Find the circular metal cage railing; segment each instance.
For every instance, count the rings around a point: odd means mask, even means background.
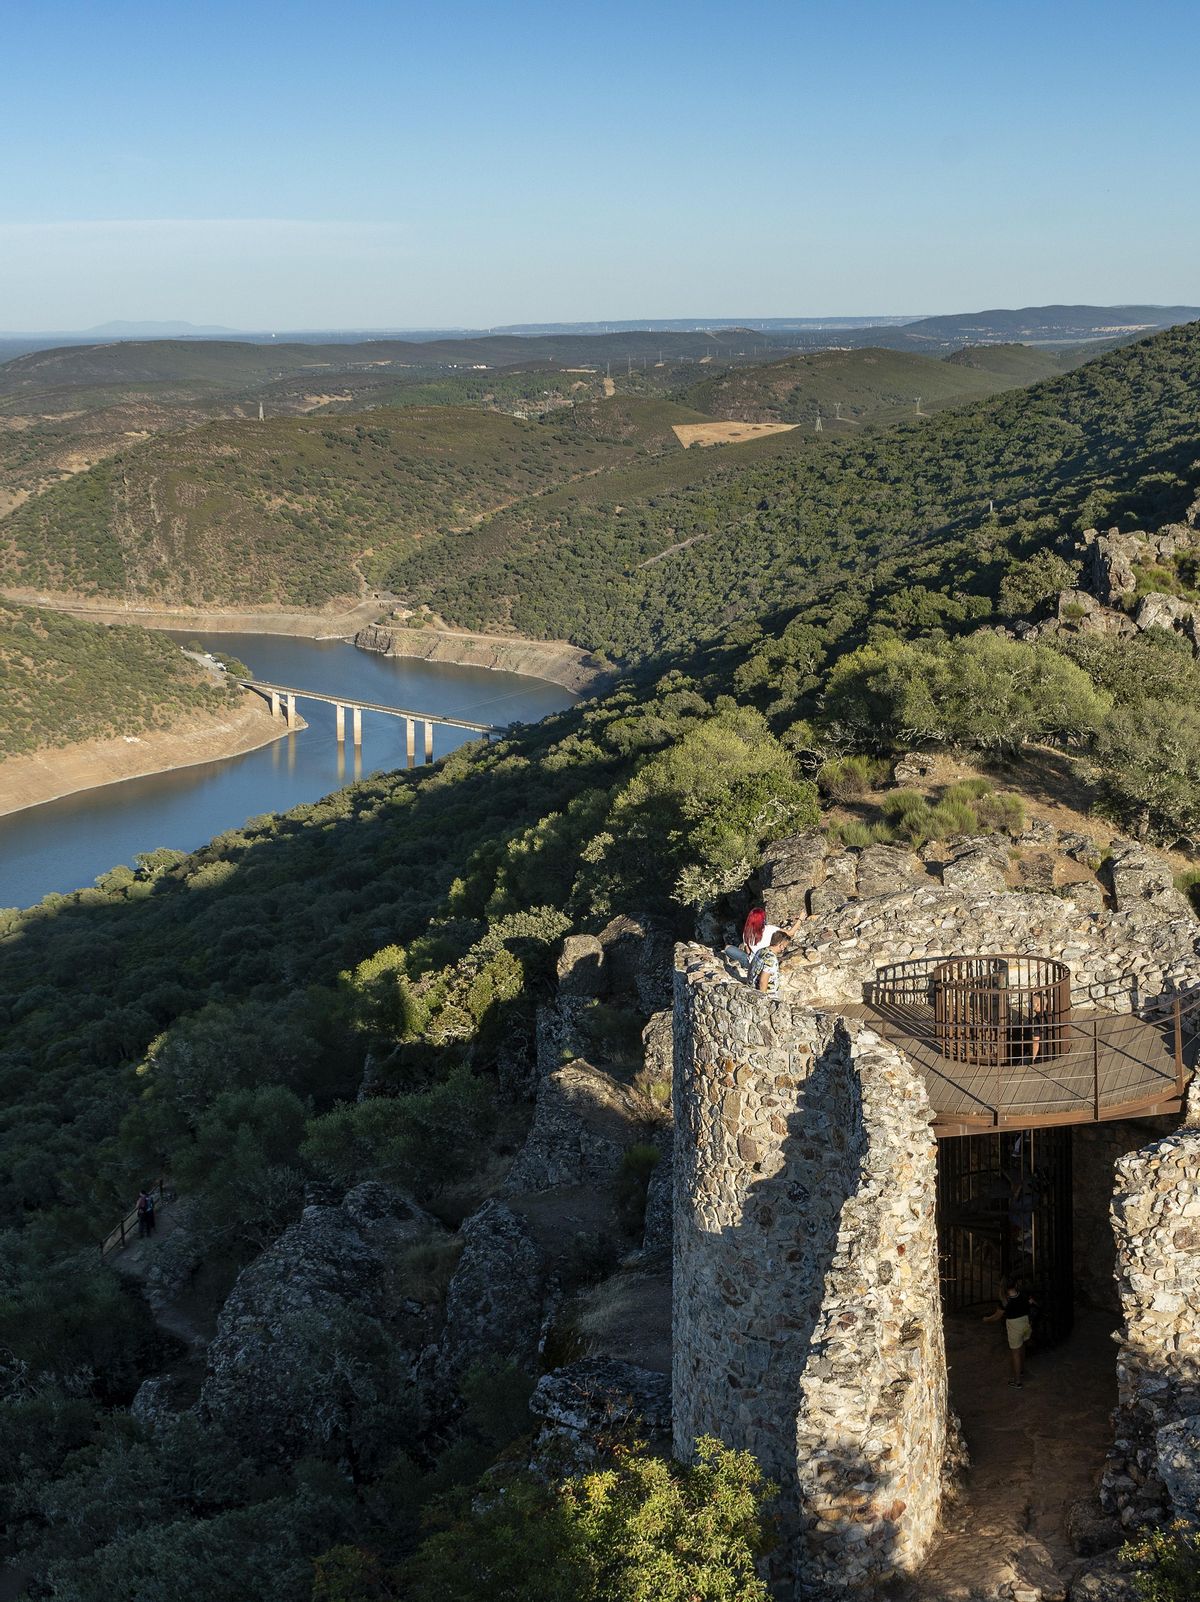
[[[941,1055],[950,1060],[987,1066],[1030,1064],[1058,1056],[1068,1051],[1072,977],[1066,964],[1049,958],[1021,956],[979,956],[954,958],[936,965],[930,979],[935,1022],[935,1035]]]

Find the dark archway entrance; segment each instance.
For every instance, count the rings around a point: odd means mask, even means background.
[[[1072,1141],[1070,1128],[1048,1128],[945,1138],[938,1142],[938,1229],[942,1297],[946,1311],[990,1310],[998,1300],[1003,1281],[1021,1276],[1029,1281],[1039,1306],[1034,1332],[1039,1346],[1050,1346],[1070,1333],[1074,1316],[1073,1271]]]

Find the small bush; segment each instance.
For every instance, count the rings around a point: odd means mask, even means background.
[[[989,780],[978,777],[957,782],[942,791],[941,800],[951,802],[961,802],[969,805],[984,797],[991,795],[993,787]]]
[[[829,760],[823,765],[818,775],[818,784],[822,793],[833,801],[842,802],[857,799],[880,783],[886,775],[886,764],[862,754]]]
[[[863,822],[853,821],[834,826],[830,831],[830,836],[833,841],[840,842],[843,846],[856,848],[868,846],[873,841],[873,829]]]
[[[974,809],[964,802],[944,799],[930,810],[928,824],[931,839],[950,840],[978,833],[979,821]]]
[[[974,806],[979,823],[986,829],[1002,830],[1012,835],[1019,834],[1024,827],[1025,811],[1021,797],[1007,793],[982,795]]]
[[[903,789],[892,793],[885,797],[881,805],[882,810],[888,818],[902,819],[912,815],[921,815],[927,810],[928,804],[926,798],[918,792]]]
[[[1200,1602],[1200,1534],[1179,1521],[1169,1530],[1155,1530],[1137,1542],[1129,1543],[1121,1549],[1121,1556],[1134,1565],[1133,1586],[1144,1602]]]
[[[1186,870],[1178,875],[1175,881],[1176,887],[1180,892],[1189,898],[1196,911],[1200,915],[1200,868]]]

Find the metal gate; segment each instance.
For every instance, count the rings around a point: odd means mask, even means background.
[[[1048,1345],[1067,1336],[1073,1323],[1072,1150],[1070,1129],[1051,1128],[948,1138],[938,1141],[938,1235],[943,1306],[948,1310],[989,1309],[999,1301],[1002,1284],[1018,1279],[1027,1281],[1036,1300],[1035,1335],[1040,1345]]]

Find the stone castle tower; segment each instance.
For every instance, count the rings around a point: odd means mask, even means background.
[[[1139,847],[1118,843],[1111,888],[1073,882],[1069,894],[1014,893],[1003,880],[1008,849],[968,841],[961,859],[935,870],[888,846],[832,858],[818,836],[782,842],[766,871],[768,915],[783,923],[807,904],[811,920],[774,996],[750,990],[705,946],[681,945],[676,952],[674,1020],[674,1199],[673,1424],[676,1455],[687,1458],[703,1434],[752,1453],[779,1487],[783,1539],[773,1575],[780,1595],[813,1598],[915,1572],[931,1552],[949,1473],[963,1455],[948,1395],[938,1247],[938,1139],[964,1132],[934,1099],[948,1084],[871,1003],[881,973],[929,974],[947,959],[975,953],[1019,987],[1030,964],[1049,956],[1070,978],[1078,1038],[1133,1040],[1145,1054],[1150,1100],[1131,1113],[1128,1086],[1067,1085],[1065,1122],[1077,1122],[1079,1168],[1096,1178],[1094,1198],[1074,1193],[1075,1218],[1106,1233],[1111,1293],[1126,1322],[1117,1362],[1121,1398],[1105,1496],[1117,1510],[1178,1506],[1180,1439],[1200,1440],[1200,1255],[1192,1255],[1200,1212],[1200,1107],[1164,1142],[1139,1118],[1180,1116],[1186,1074],[1178,1045],[1181,1004],[1191,1020],[1190,1066],[1200,1020],[1200,923]],[[1001,1107],[993,1126],[1015,1131],[1035,1120]],[[1055,1078],[1069,1080],[1080,1054],[1073,1043]],[[1115,1179],[1116,1239],[1105,1222]]]
[[[947,1446],[947,1378],[938,1292],[934,1147],[924,1086],[902,1056],[862,1024],[852,1025],[732,981],[708,951],[684,947],[676,974],[676,1117],[673,1401],[676,1453],[689,1456],[696,1438],[709,1433],[752,1453],[780,1488],[787,1543],[805,1554],[801,1567],[810,1581],[852,1585],[912,1569],[923,1559],[936,1527]]]

